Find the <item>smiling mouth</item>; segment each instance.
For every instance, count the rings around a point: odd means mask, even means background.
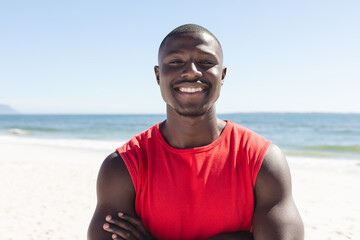
[[[188,93],[195,93],[204,91],[207,88],[203,87],[180,87],[175,89],[179,91],[179,92]]]
[[[182,93],[200,93],[205,91],[209,89],[210,85],[205,83],[200,81],[194,82],[184,82],[176,84],[173,86],[175,90],[176,91]]]

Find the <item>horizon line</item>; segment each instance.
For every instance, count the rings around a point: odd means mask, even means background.
[[[341,112],[321,111],[239,111],[235,112],[218,112],[217,115],[239,114],[360,114],[360,112]],[[0,117],[2,115],[166,115],[166,113],[160,113],[156,112],[152,113],[103,113],[67,113],[61,112],[63,113],[24,113],[19,112],[15,113],[0,113]]]

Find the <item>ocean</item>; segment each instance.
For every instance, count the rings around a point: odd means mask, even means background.
[[[360,160],[360,114],[299,113],[237,113],[235,114],[219,114],[219,118],[230,120],[254,131],[275,143],[289,156],[304,156]],[[115,115],[27,115],[20,114],[16,115],[0,115],[0,142],[22,143],[77,148],[112,151],[133,136],[155,124],[165,119],[165,115],[127,115],[123,114]]]

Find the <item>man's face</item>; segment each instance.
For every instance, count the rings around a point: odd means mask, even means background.
[[[158,58],[159,66],[155,66],[155,72],[158,83],[160,87],[162,96],[167,105],[169,106],[179,114],[185,116],[200,116],[206,113],[209,109],[213,107],[219,96],[221,87],[227,70],[222,65],[223,61],[221,48],[216,40],[210,35],[206,33],[185,33],[168,38],[160,50]]]

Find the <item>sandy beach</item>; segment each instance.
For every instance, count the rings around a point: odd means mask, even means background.
[[[86,239],[86,231],[95,206],[96,200],[95,184],[98,170],[103,160],[109,152],[62,147],[54,147],[42,145],[0,142],[0,240],[29,239],[49,239],[53,240],[68,239]],[[305,239],[313,240],[326,239],[360,239],[360,195],[358,191],[360,183],[360,160],[337,160],[288,157],[289,164],[292,174],[294,197],[305,225]]]

